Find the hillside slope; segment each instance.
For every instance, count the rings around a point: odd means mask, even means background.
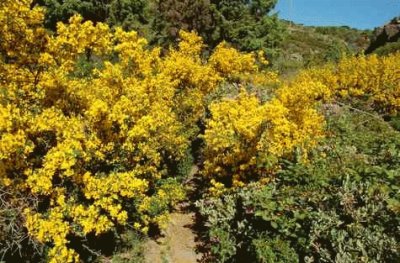
[[[341,27],[323,27],[305,26],[287,21],[283,21],[287,26],[287,33],[285,39],[280,47],[282,51],[281,55],[274,63],[277,69],[284,73],[289,73],[308,66],[319,65],[329,61],[336,61],[344,54],[356,54],[368,48],[371,31],[365,30],[359,30],[351,28],[345,26]]]

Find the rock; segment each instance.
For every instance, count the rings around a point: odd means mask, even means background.
[[[393,42],[397,42],[400,38],[400,17],[399,17],[392,19],[392,21],[382,27],[378,28],[375,29],[373,35],[370,46],[367,48],[366,52],[367,54],[371,53],[378,48],[383,46],[387,43]]]

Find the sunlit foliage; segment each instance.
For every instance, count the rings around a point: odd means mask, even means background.
[[[305,74],[329,87],[331,91],[335,95],[337,99],[358,100],[363,101],[366,106],[383,113],[396,113],[400,108],[400,53],[395,53],[385,57],[379,57],[376,55],[353,57],[344,58],[336,65],[327,66],[317,69],[308,70]]]
[[[70,262],[79,260],[79,255],[68,246],[71,236],[83,237],[91,232],[98,235],[130,222],[138,231],[147,232],[150,224],[163,226],[168,218],[168,209],[184,197],[183,189],[174,178],[169,165],[182,159],[191,141],[198,133],[196,123],[205,116],[204,96],[222,83],[233,78],[237,81],[252,73],[257,73],[256,55],[243,55],[225,45],[218,48],[208,63],[200,56],[204,45],[200,37],[192,33],[180,32],[181,41],[178,48],[169,50],[168,55],[162,56],[159,48],[150,49],[145,39],[138,37],[137,32],[126,32],[119,28],[112,30],[106,25],[101,23],[83,22],[81,16],[73,16],[67,24],[58,23],[56,35],[50,34],[43,27],[43,10],[36,7],[31,10],[29,0],[7,0],[0,3],[0,57],[0,172],[1,186],[35,196],[41,205],[25,209],[24,214],[29,234],[42,243],[52,244],[48,255],[50,262]],[[78,65],[82,60],[99,62],[83,75]],[[226,65],[222,60],[231,55],[233,59]]]
[[[292,85],[284,85],[276,91],[276,96],[263,104],[256,95],[249,94],[243,90],[236,98],[224,99],[211,105],[210,110],[212,117],[208,120],[204,137],[206,145],[205,150],[206,161],[204,173],[208,176],[215,177],[230,177],[228,185],[240,186],[245,182],[262,179],[268,181],[273,174],[278,158],[292,154],[295,149],[302,149],[306,155],[306,149],[312,147],[323,135],[323,117],[316,111],[317,98],[326,93],[326,86],[311,80],[300,80]]]

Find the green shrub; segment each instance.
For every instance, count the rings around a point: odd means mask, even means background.
[[[299,261],[296,251],[291,247],[289,242],[282,240],[279,238],[272,239],[272,240],[267,237],[261,237],[254,240],[253,243],[257,255],[257,259],[259,262],[272,263],[295,263]]]
[[[378,48],[373,52],[377,54],[380,56],[386,56],[393,53],[398,52],[400,51],[400,41],[396,42],[394,42],[385,44],[385,45]]]

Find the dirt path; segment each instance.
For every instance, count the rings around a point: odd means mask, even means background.
[[[148,241],[145,247],[145,263],[194,263],[201,259],[201,255],[196,253],[196,248],[195,235],[191,229],[191,226],[194,222],[194,213],[173,213],[171,216],[171,220],[167,228],[163,233],[163,237],[156,241],[152,240]]]
[[[145,246],[145,263],[195,263],[200,261],[202,257],[202,254],[196,252],[197,243],[196,242],[196,235],[193,229],[195,222],[195,216],[194,212],[189,211],[185,208],[189,204],[180,204],[177,208],[177,212],[172,213],[170,222],[167,227],[162,233],[162,237],[157,240],[148,240]],[[189,177],[192,177],[197,171],[197,167],[194,166]]]

